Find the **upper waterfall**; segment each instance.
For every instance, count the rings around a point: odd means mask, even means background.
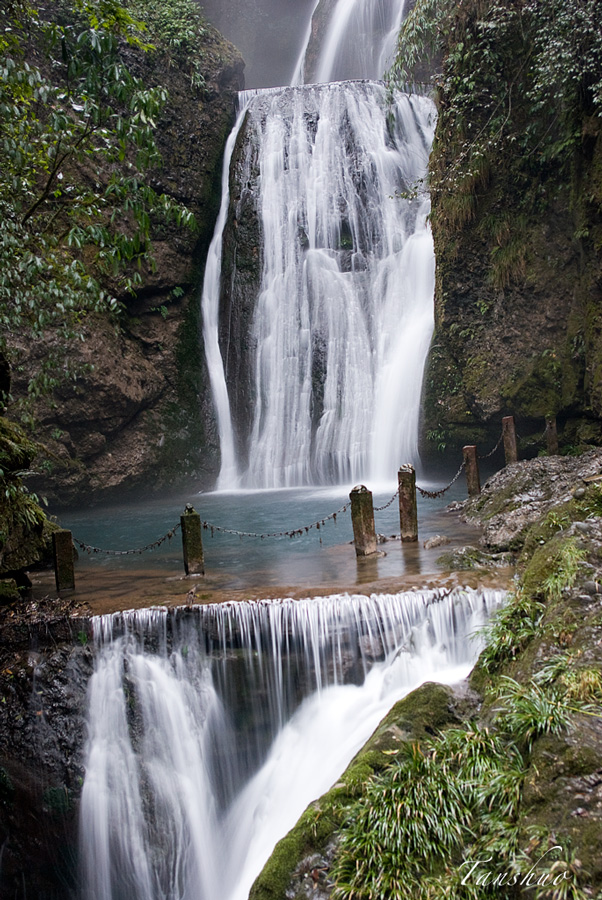
[[[381,82],[349,81],[242,93],[236,136],[230,139],[224,169],[221,210],[203,291],[203,313],[207,363],[217,415],[222,465],[217,487],[273,488],[366,480],[391,481],[400,464],[417,459],[420,399],[423,371],[433,326],[434,252],[428,223],[429,199],[423,187],[435,125],[435,108],[429,98],[388,91]],[[404,3],[339,0],[333,4],[317,4],[331,14],[318,57],[319,80],[329,80],[347,72],[380,77],[404,13]],[[299,62],[298,81],[310,45]]]
[[[253,93],[230,176],[237,186],[230,211],[230,258],[249,256],[241,242],[239,224],[257,219],[261,240],[256,289],[242,347],[241,297],[247,289],[249,264],[232,265],[222,283],[222,307],[237,339],[221,346],[229,392],[243,392],[246,406],[238,415],[239,457],[249,461],[242,471],[244,486],[262,488],[392,478],[400,463],[416,459],[421,378],[433,324],[434,255],[427,221],[429,198],[405,199],[400,195],[425,176],[435,120],[433,104],[427,98],[396,93],[390,99],[381,83],[353,82]],[[232,455],[222,443],[224,467]]]
[[[305,37],[303,47],[293,75],[292,84],[319,83],[360,78],[375,80],[381,79],[392,62],[398,32],[406,12],[407,1],[401,0],[317,0]]]

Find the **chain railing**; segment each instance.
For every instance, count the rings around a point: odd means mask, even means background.
[[[453,486],[460,476],[465,467],[465,463],[463,461],[457,472],[448,485],[443,488],[433,491],[420,487],[416,484],[416,489],[424,499],[436,499],[442,496]]]
[[[374,507],[374,512],[378,512],[383,511],[389,507],[399,495],[399,487],[389,501],[382,506],[378,507]]]
[[[293,529],[276,532],[267,532],[261,533],[235,530],[216,525],[206,521],[201,521],[201,525],[204,530],[210,530],[213,538],[214,532],[224,533],[241,537],[246,537],[263,539],[270,538],[287,537],[292,538],[297,536],[301,536],[313,529],[320,530],[328,521],[332,521],[336,524],[338,516],[346,512],[351,503],[346,503],[336,511],[308,525]]]
[[[73,543],[83,551],[90,555],[95,554],[100,554],[108,556],[117,556],[140,555],[148,551],[154,550],[166,542],[172,539],[180,527],[180,522],[173,527],[167,533],[157,540],[141,548],[118,551],[120,550],[103,549],[90,545],[73,536]]]
[[[499,448],[502,442],[504,436],[502,431],[496,444],[494,448],[488,453],[484,455],[478,457],[479,460],[485,460],[491,458],[496,452]]]
[[[124,550],[102,549],[72,536],[70,532],[62,529],[59,533],[60,540],[55,541],[55,571],[57,575],[57,588],[63,576],[59,574],[58,555],[62,556],[60,565],[66,567],[67,574],[63,582],[67,587],[72,586],[73,577],[71,569],[73,560],[73,544],[89,555],[101,555],[115,557],[138,555],[157,549],[174,537],[178,530],[182,529],[183,543],[186,543],[186,528],[182,524],[188,516],[184,515],[181,521],[168,530],[162,537],[142,547]],[[198,539],[202,564],[202,547],[199,530],[210,531],[212,538],[216,533],[261,540],[286,537],[291,538],[303,536],[313,530],[320,531],[330,521],[337,523],[337,518],[352,508],[352,520],[354,515],[353,500],[354,489],[348,501],[335,511],[308,524],[297,528],[267,532],[257,532],[234,529],[203,520],[188,504],[185,513],[194,513],[199,531]],[[494,456],[508,432],[524,444],[526,440],[516,433],[512,417],[507,417],[503,422],[502,432],[492,450],[485,454],[477,457],[475,445],[465,448],[465,457],[453,478],[445,487],[432,490],[414,484],[414,506],[417,492],[423,499],[437,499],[445,495],[457,481],[464,470],[467,474],[469,494],[479,493],[480,487],[478,483],[478,468],[476,460],[487,460]],[[370,499],[370,509],[372,514],[382,512],[389,508],[399,496],[402,489],[401,484],[390,499],[381,506],[373,507]],[[542,435],[528,439],[529,444],[537,443],[548,434],[547,426]],[[476,491],[472,490],[470,481],[475,470],[477,484]],[[403,504],[400,500],[400,515],[407,498],[406,488],[403,487]],[[402,529],[402,540],[406,539],[403,535],[404,524],[400,522]],[[553,424],[555,433],[555,420],[550,419]],[[61,544],[60,554],[56,549]],[[366,492],[363,487],[358,493]],[[63,541],[68,535],[69,541]],[[320,534],[320,545],[323,538]]]

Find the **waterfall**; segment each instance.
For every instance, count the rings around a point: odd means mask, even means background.
[[[249,487],[274,487],[391,478],[401,461],[416,458],[422,368],[432,329],[433,264],[430,237],[425,225],[429,199],[409,201],[394,196],[424,177],[434,124],[430,100],[396,94],[388,121],[386,89],[378,83],[353,83],[285,90],[258,96],[250,103],[246,134],[251,149],[238,176],[243,184],[251,181],[253,169],[259,172],[256,200],[262,226],[263,270],[251,328],[251,345],[256,348],[252,381],[256,400],[249,444],[249,467],[243,482]]]
[[[502,602],[503,592],[438,591],[366,596],[337,595],[317,600],[222,604],[178,610],[145,610],[96,618],[96,668],[89,685],[88,735],[80,820],[81,900],[246,900],[251,885],[276,843],[292,826],[308,803],[330,788],[394,702],[427,679],[453,683],[467,674],[480,648],[473,633]]]
[[[435,107],[428,98],[387,91],[381,82],[350,81],[246,92],[242,99],[246,110],[233,157],[234,138],[224,168],[222,207],[202,295],[206,354],[218,421],[222,461],[217,487],[277,488],[301,485],[391,480],[400,464],[417,460],[421,385],[433,324],[434,253],[428,224],[429,198],[422,189],[435,125]],[[342,76],[381,77],[403,15],[404,4],[387,0],[337,0],[323,40],[317,81],[329,81]],[[239,224],[256,221],[256,277],[249,288],[249,271],[255,264],[238,236]],[[229,268],[220,275],[221,243],[227,236],[231,246]],[[221,308],[225,325],[218,338],[218,312]],[[239,246],[245,263],[237,268]],[[237,186],[235,199],[228,192],[232,183]]]
[[[227,216],[229,199],[229,174],[230,164],[236,140],[244,118],[245,106],[243,102],[233,129],[228,138],[226,145],[222,170],[222,194],[219,214],[211,244],[207,255],[201,303],[205,356],[209,372],[220,442],[221,466],[218,487],[232,487],[236,483],[237,469],[233,430],[227,389],[218,338],[219,301],[221,277],[222,253],[222,238]]]
[[[407,3],[403,0],[336,0],[323,28],[321,20],[315,30],[319,37],[313,34],[312,24],[325,4],[323,0],[317,0],[305,36],[301,53],[296,65],[291,83],[295,85],[312,82],[327,82],[363,78],[375,80],[381,79],[393,60],[398,32],[406,12]],[[319,41],[320,47],[315,71],[306,71],[306,59],[310,43]]]

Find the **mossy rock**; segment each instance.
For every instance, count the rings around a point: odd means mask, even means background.
[[[442,554],[436,561],[438,566],[451,571],[475,571],[482,570],[486,575],[487,569],[497,563],[491,556],[475,546],[468,545]]]
[[[28,468],[39,451],[39,446],[29,439],[23,430],[15,423],[0,415],[0,468],[4,474],[19,472]]]
[[[72,804],[72,800],[68,788],[64,785],[50,787],[45,790],[43,794],[43,804],[45,809],[53,815],[58,816],[63,816],[67,814],[71,808]]]

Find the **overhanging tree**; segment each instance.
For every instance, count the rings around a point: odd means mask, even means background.
[[[82,337],[85,317],[94,312],[113,314],[119,309],[116,297],[134,291],[141,279],[138,269],[143,262],[152,266],[151,221],[159,217],[193,228],[193,214],[150,186],[147,174],[161,163],[154,138],[157,117],[167,96],[164,87],[149,88],[131,72],[125,60],[128,48],[143,53],[153,49],[145,40],[144,27],[118,0],[56,0],[50,5],[35,8],[25,0],[12,0],[0,17],[0,220],[0,353],[14,363],[18,360],[17,346],[25,340],[40,339],[51,331],[54,339],[42,370],[29,380],[30,398],[50,389],[70,370],[68,347],[74,338]],[[112,292],[102,284],[111,283]]]

